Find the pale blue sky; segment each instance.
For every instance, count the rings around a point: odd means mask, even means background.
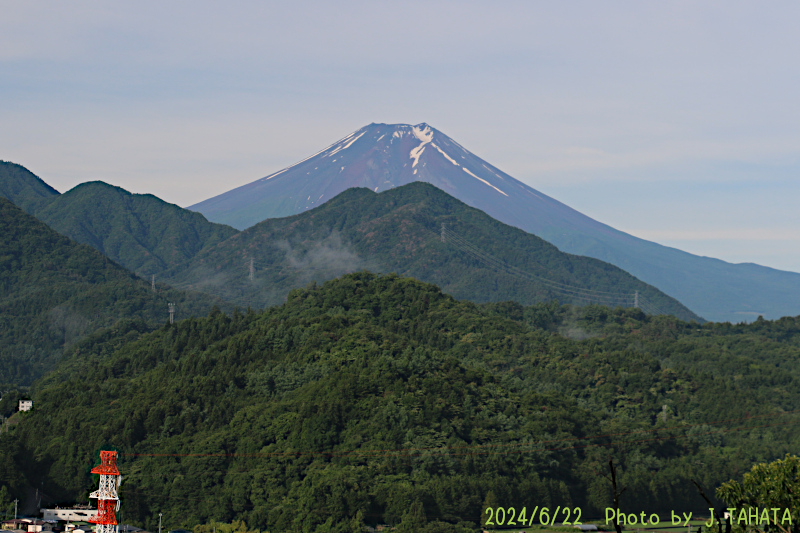
[[[83,181],[99,179],[185,206],[255,180],[308,156],[369,122],[429,123],[513,176],[595,218],[630,233],[698,254],[800,271],[800,59],[800,4],[793,2],[528,2],[239,2],[232,5],[208,2],[0,2],[0,158],[23,164],[62,192]]]

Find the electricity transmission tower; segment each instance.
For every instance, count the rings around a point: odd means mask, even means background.
[[[118,533],[119,526],[114,512],[119,511],[120,503],[118,495],[118,490],[121,480],[120,473],[116,463],[117,451],[101,451],[101,464],[92,469],[91,473],[100,475],[99,488],[88,496],[98,500],[98,511],[97,515],[89,519],[89,522],[97,524],[96,533]]]
[[[173,303],[168,303],[169,315],[170,324],[173,324],[174,320],[175,304]]]

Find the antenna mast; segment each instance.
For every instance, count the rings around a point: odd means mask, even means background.
[[[174,319],[175,305],[174,303],[168,303],[169,314],[169,318],[170,324],[173,324]]]
[[[254,281],[254,260],[251,256],[251,259],[249,265],[249,277],[250,281]]]
[[[120,504],[118,494],[118,489],[121,478],[116,463],[117,451],[100,451],[101,464],[92,469],[91,473],[100,475],[99,489],[91,493],[89,497],[98,500],[98,514],[88,520],[98,525],[94,533],[118,533],[118,524],[115,514],[119,509]]]

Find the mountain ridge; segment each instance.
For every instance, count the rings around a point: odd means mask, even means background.
[[[212,246],[236,233],[234,228],[209,222],[199,213],[189,211],[164,201],[152,194],[137,194],[101,181],[94,181],[80,184],[50,201],[36,212],[36,216],[61,233],[77,241],[89,244],[102,253],[129,269],[145,277],[162,272],[193,257],[203,249]]]
[[[138,194],[101,181],[84,182],[62,194],[20,164],[0,161],[0,197],[5,197],[28,213],[38,218],[60,233],[76,241],[89,245],[126,268],[144,277],[160,274],[164,270],[190,259],[201,250],[229,237],[238,231],[231,227],[210,222],[200,214],[166,202],[152,194]]]
[[[37,210],[45,205],[60,193],[55,189],[25,167],[21,165],[7,161],[0,161],[0,196],[8,199],[30,214],[34,214]]]
[[[231,258],[241,256],[240,244],[248,239],[233,228],[208,222],[202,215],[165,202],[150,194],[135,194],[100,181],[82,183],[64,194],[51,196],[47,205],[36,210],[36,216],[64,235],[90,246],[143,277],[152,277],[189,289],[211,292],[241,305],[261,307],[282,302],[287,292],[312,280],[322,281],[358,269],[399,272],[441,285],[454,296],[479,302],[515,298],[526,304],[552,298],[578,304],[595,303],[627,306],[638,305],[650,313],[674,313],[686,320],[703,320],[678,303],[631,278],[609,273],[610,265],[583,258],[568,258],[544,241],[510,228],[423,182],[411,182],[409,190],[417,189],[417,199],[402,209],[421,211],[420,204],[435,198],[441,221],[419,224],[428,215],[395,212],[368,189],[350,189],[321,208],[319,216],[328,217],[329,229],[317,228],[312,237],[281,233],[273,243],[261,243],[239,259],[240,264],[230,265]],[[427,264],[414,257],[414,243],[395,242],[396,246],[406,246],[408,254],[396,254],[387,244],[386,239],[364,238],[354,226],[345,227],[336,220],[349,217],[363,226],[379,227],[384,234],[401,234],[414,241],[440,238],[440,224],[448,223],[448,241],[460,250],[435,250],[426,244],[422,253]],[[457,212],[484,229],[473,234],[485,251],[475,249],[473,243],[459,242]],[[219,246],[226,251],[210,271],[202,263],[214,253],[202,254]],[[555,274],[529,256],[535,249],[555,265]],[[273,286],[264,286],[264,268],[280,269],[283,275],[269,278]],[[409,138],[431,138],[428,127],[406,132]],[[254,265],[255,281],[247,281],[247,265],[255,255],[259,259]],[[389,195],[399,201],[408,202],[409,195],[394,188]],[[605,284],[616,275],[625,290]],[[272,251],[266,259],[258,257],[264,245]],[[459,274],[455,276],[445,275],[442,269],[453,267]],[[381,217],[396,217],[395,225],[380,221]],[[347,213],[331,214],[331,209],[346,209]],[[411,226],[419,233],[411,236],[406,230]],[[516,283],[525,288],[518,292],[511,287]],[[470,279],[470,274],[482,276],[483,281]],[[491,257],[491,249],[505,259]],[[498,238],[509,241],[498,248]],[[517,261],[526,256],[527,267]],[[366,205],[360,205],[356,198],[364,198]],[[447,204],[450,214],[439,208]],[[419,194],[426,187],[432,187],[426,194]],[[364,219],[366,208],[371,214]],[[358,250],[351,246],[355,239]],[[635,295],[638,288],[642,298]]]
[[[703,320],[680,303],[618,268],[595,259],[566,254],[540,238],[498,221],[426,182],[414,182],[377,193],[365,188],[350,188],[320,206],[290,217],[266,220],[197,255],[193,260],[164,273],[164,279],[175,286],[208,292],[242,305],[255,303],[256,307],[278,303],[289,289],[313,281],[319,281],[364,268],[374,271],[394,272],[436,284],[453,297],[479,302],[515,300],[525,305],[552,299],[578,304],[592,302],[610,305],[633,306],[638,292],[642,308],[651,303],[653,312],[660,310],[688,320]],[[248,274],[249,264],[253,265],[252,275]]]
[[[88,245],[78,243],[60,234],[7,199],[0,198],[0,330],[0,384],[27,385],[53,367],[65,354],[67,348],[99,329],[111,327],[123,320],[140,322],[139,329],[151,329],[167,320],[167,302],[177,303],[178,317],[207,313],[215,304],[222,305],[221,301],[210,296],[187,292],[157,284],[155,293],[149,284]]]
[[[547,240],[565,252],[592,257],[614,264],[681,301],[696,313],[710,320],[738,322],[762,315],[769,318],[800,314],[800,274],[760,266],[739,265],[695,255],[635,237],[591,218],[517,180],[464,148],[453,139],[424,123],[418,125],[373,123],[352,133],[312,156],[260,179],[188,207],[204,214],[209,220],[228,223],[241,230],[267,218],[280,217],[303,212],[351,187],[361,186],[378,191],[416,181],[426,181],[500,221],[520,228]]]

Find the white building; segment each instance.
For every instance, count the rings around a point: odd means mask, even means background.
[[[43,517],[44,520],[51,520],[73,522],[88,522],[89,519],[97,515],[98,511],[97,509],[85,508],[57,508],[53,509],[42,509]]]
[[[19,411],[30,411],[32,408],[33,404],[32,400],[20,400],[19,403]]]

